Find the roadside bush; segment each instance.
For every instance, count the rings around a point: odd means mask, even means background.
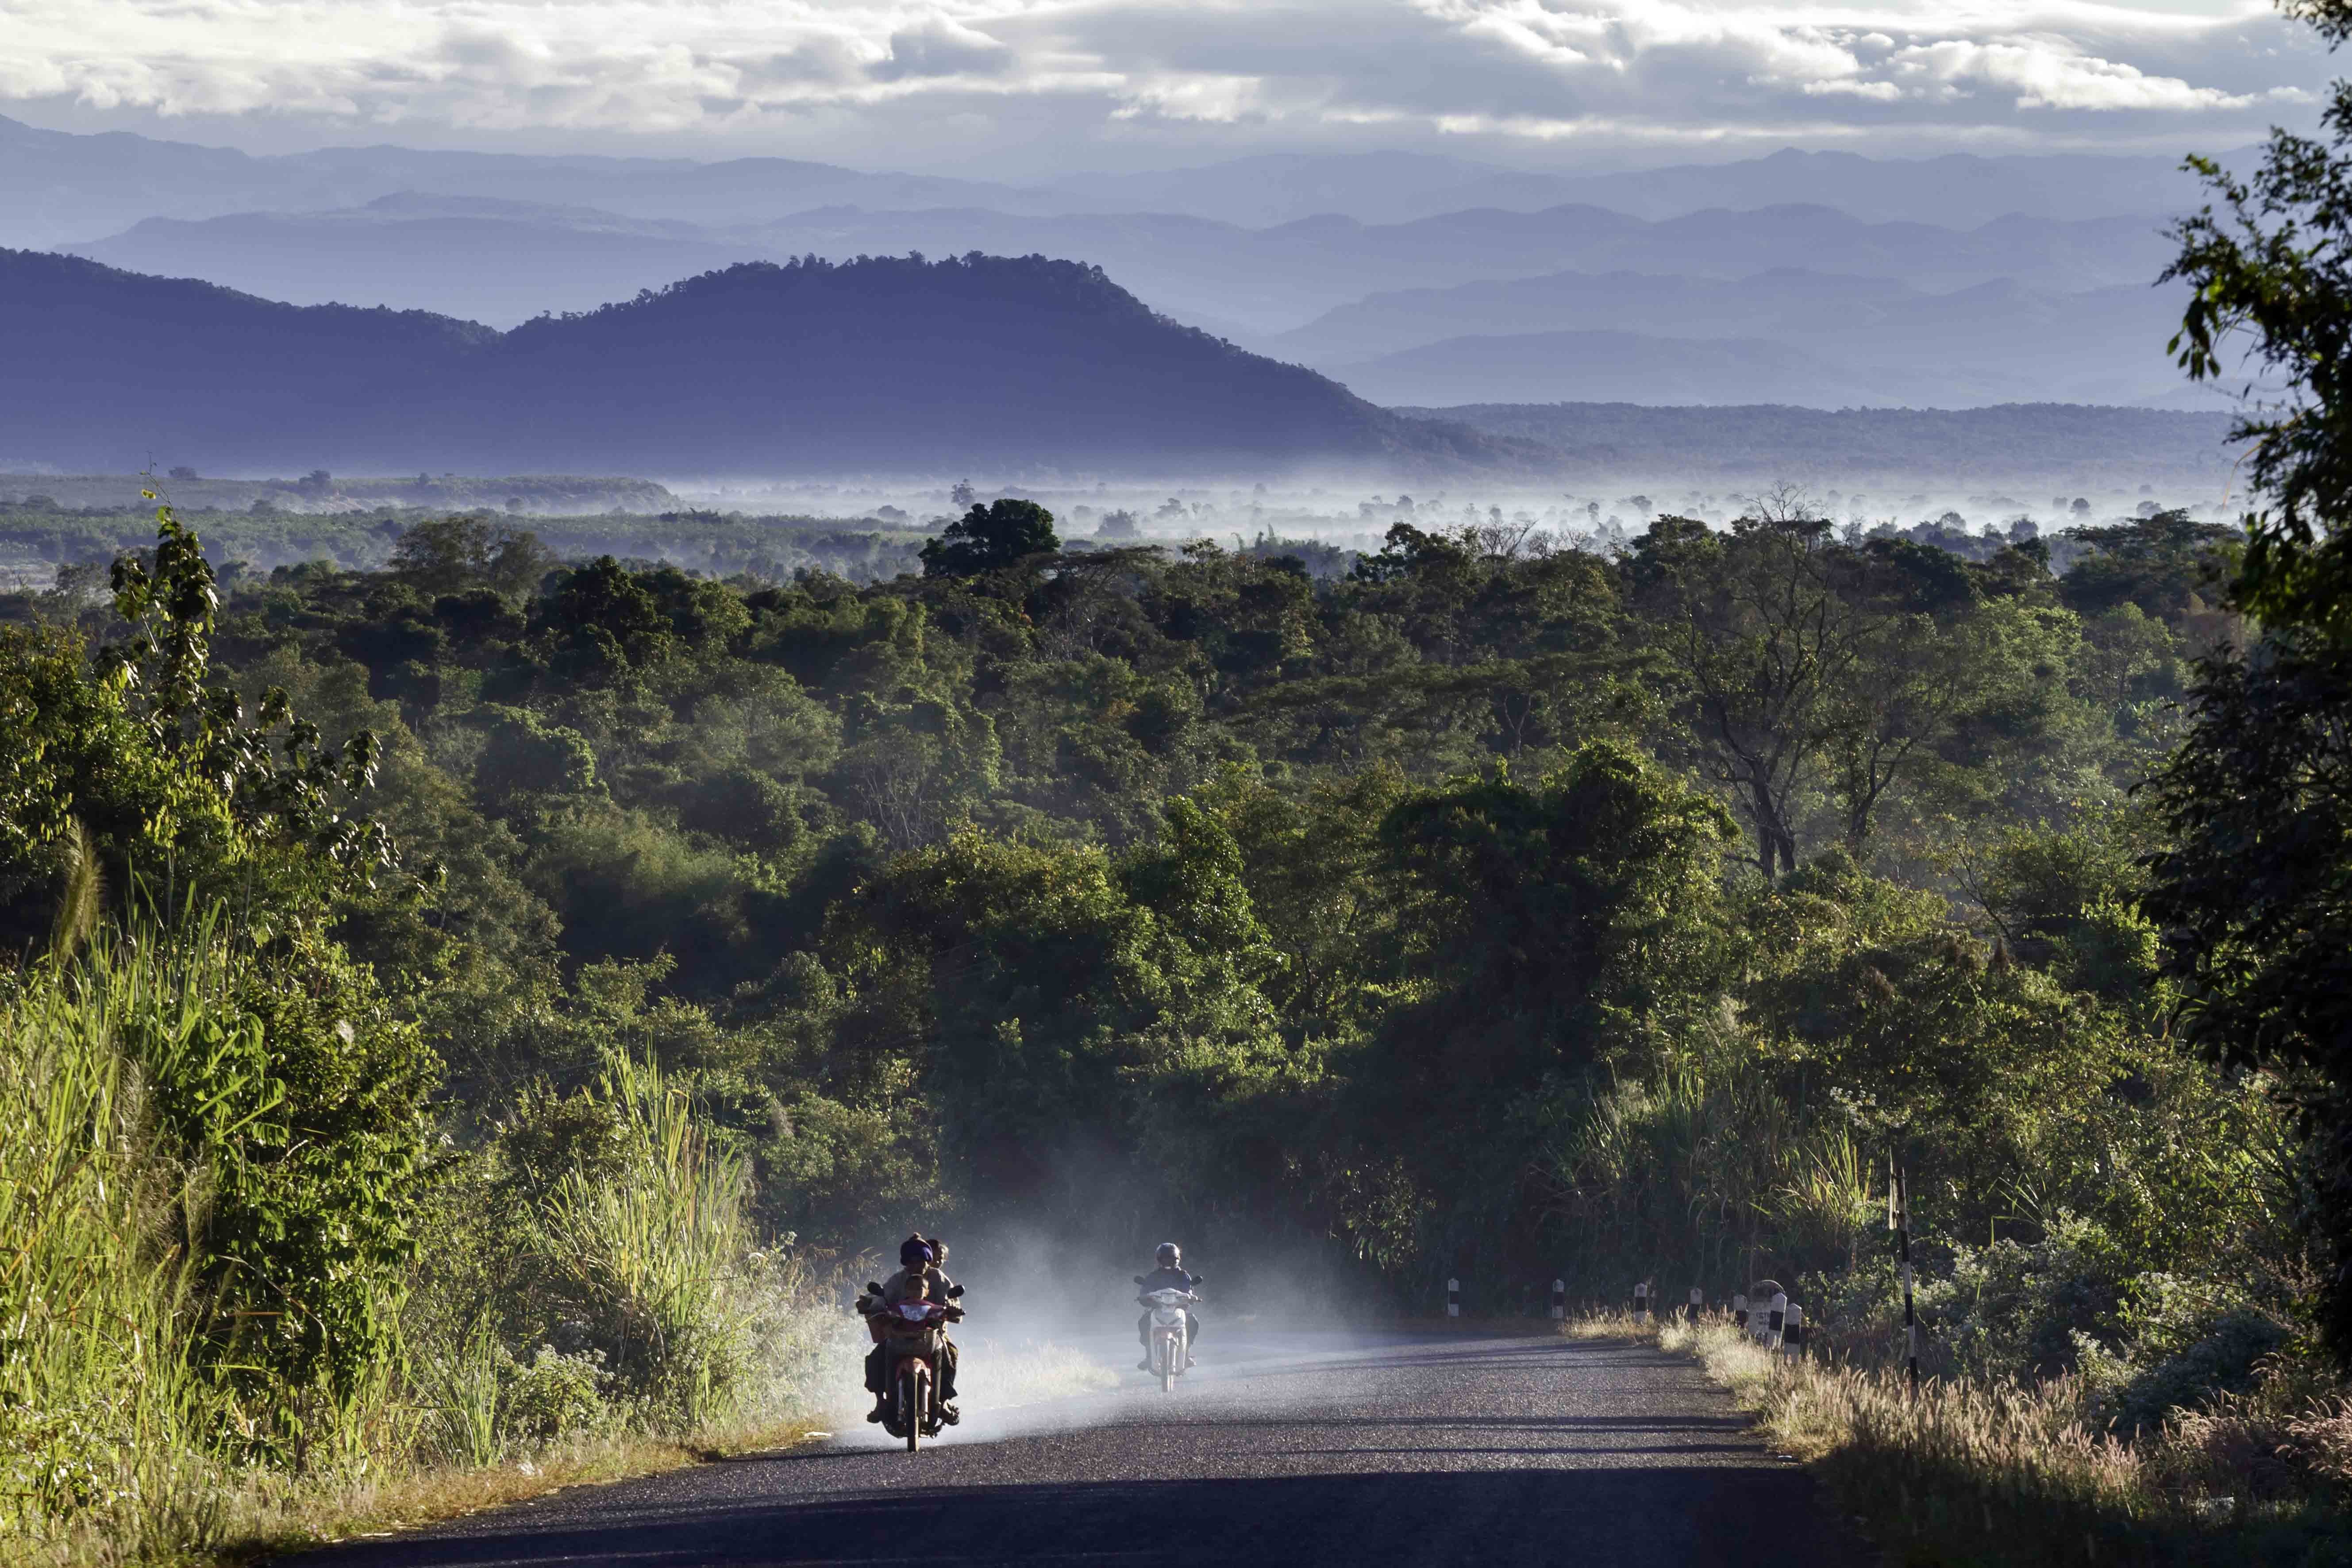
[[[607,1395],[612,1378],[604,1367],[604,1352],[595,1351],[566,1355],[543,1343],[527,1363],[516,1363],[506,1393],[502,1424],[509,1439],[539,1447],[609,1422],[613,1413]]]
[[[1919,1292],[1922,1304],[1960,1366],[1980,1376],[2051,1376],[2074,1370],[2084,1340],[2110,1347],[2119,1336],[2118,1309],[2136,1266],[2110,1233],[2092,1220],[2061,1214],[2042,1239],[2026,1246],[2005,1238],[1984,1247],[1956,1247],[1950,1275],[1929,1283]]]
[[[2250,1283],[2154,1272],[2133,1280],[2120,1315],[2125,1348],[2120,1355],[2086,1344],[2082,1368],[2096,1392],[2099,1410],[2112,1427],[2130,1436],[2144,1433],[2175,1412],[2206,1405],[2217,1395],[2248,1395],[2265,1381],[2263,1372],[2284,1369],[2273,1359],[2292,1347],[2295,1326],[2254,1300]]]

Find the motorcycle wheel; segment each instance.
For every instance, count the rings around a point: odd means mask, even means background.
[[[901,1401],[902,1414],[906,1426],[905,1447],[908,1453],[918,1452],[924,1426],[929,1415],[927,1394],[928,1383],[919,1363],[911,1362],[902,1379]]]

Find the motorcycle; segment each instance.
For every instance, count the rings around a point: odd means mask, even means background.
[[[1148,1359],[1154,1375],[1160,1378],[1163,1393],[1172,1392],[1176,1379],[1189,1364],[1189,1308],[1200,1300],[1193,1292],[1173,1289],[1164,1289],[1145,1293],[1141,1299],[1150,1310]]]
[[[919,1452],[922,1438],[937,1436],[944,1426],[938,1390],[948,1325],[963,1318],[962,1308],[945,1301],[918,1300],[889,1305],[879,1301],[879,1285],[867,1285],[875,1300],[857,1303],[877,1338],[887,1348],[882,1426],[893,1436],[904,1439],[908,1453]]]

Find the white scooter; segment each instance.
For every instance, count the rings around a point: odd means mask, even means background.
[[[1164,1289],[1145,1293],[1142,1298],[1150,1310],[1148,1359],[1153,1373],[1160,1378],[1163,1392],[1173,1392],[1176,1377],[1185,1370],[1189,1361],[1189,1308],[1200,1300],[1193,1292],[1173,1289]]]

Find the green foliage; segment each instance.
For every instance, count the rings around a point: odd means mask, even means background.
[[[531,595],[557,563],[555,556],[530,533],[497,526],[474,516],[425,521],[404,531],[393,550],[388,570],[430,596],[455,595],[485,589],[504,598]]]
[[[2352,942],[2352,799],[2344,787],[2345,719],[2352,712],[2352,664],[2333,647],[2289,645],[2260,661],[2227,659],[2208,662],[2197,689],[2198,716],[2158,781],[2157,799],[2171,842],[2157,858],[2147,906],[2175,934],[2169,962],[2184,987],[2187,1026],[2224,1061],[2284,1068],[2315,1130],[2311,1166],[2320,1191],[2320,1226],[2337,1256],[2328,1297],[2330,1330],[2341,1345],[2352,1345],[2352,1249],[2344,1195],[2352,1191],[2352,1063],[2347,1057]]]
[[[0,628],[0,713],[20,742],[0,770],[0,881],[20,918],[49,905],[79,858],[95,858],[106,886],[131,889],[143,879],[172,903],[185,896],[235,900],[242,918],[268,931],[320,900],[360,892],[397,863],[381,826],[339,807],[373,781],[377,742],[364,731],[350,737],[339,753],[273,688],[250,714],[235,689],[215,679],[210,653],[217,598],[212,573],[194,536],[163,508],[152,568],[128,559],[117,563],[115,609],[128,631],[88,661],[74,633]],[[26,941],[30,930],[0,928],[0,940]]]
[[[1059,550],[1051,513],[1036,502],[1016,499],[1000,499],[982,506],[975,502],[963,517],[949,524],[940,537],[925,544],[920,554],[926,574],[936,576],[970,576],[1010,567],[1029,557]]]
[[[475,715],[486,729],[484,760],[477,773],[476,785],[493,802],[510,805],[518,795],[571,796],[594,794],[597,786],[595,752],[586,738],[574,730],[548,722],[536,711],[484,706]]]
[[[1483,778],[1410,796],[1391,808],[1381,826],[1391,866],[1409,892],[1402,963],[1475,1010],[1534,1011],[1571,1037],[1600,1025],[1588,1007],[1639,1008],[1647,987],[1667,988],[1692,978],[1681,942],[1706,925],[1715,891],[1711,854],[1731,836],[1727,814],[1623,747],[1596,744],[1574,753],[1561,769],[1531,785],[1516,783],[1503,766]]]
[[[2352,318],[2352,282],[2342,243],[2352,224],[2352,203],[2343,180],[2347,140],[2352,140],[2352,84],[2338,82],[2323,114],[2324,141],[2274,130],[2263,164],[2246,180],[2227,174],[2210,159],[2189,160],[2220,201],[2176,226],[2181,248],[2165,277],[2188,281],[2193,289],[2171,350],[2193,380],[2236,374],[2241,353],[2285,384],[2292,395],[2241,416],[2231,437],[2252,443],[2246,468],[2253,489],[2273,504],[2244,516],[2245,549],[2234,591],[2242,607],[2277,626],[2305,626],[2339,644],[2352,637],[2352,548],[2344,541],[2343,523],[2352,513],[2352,470],[2345,426],[2352,403],[2346,322]],[[2325,0],[2300,11],[2331,36],[2342,37],[2342,7]]]
[[[911,576],[720,579],[609,556],[553,567],[522,537],[462,520],[412,528],[387,572],[304,566],[221,590],[173,524],[110,618],[6,632],[0,709],[34,743],[0,757],[0,858],[21,964],[10,999],[125,963],[118,905],[152,886],[252,949],[163,920],[140,961],[185,964],[184,1003],[131,1009],[105,1038],[152,1084],[122,1147],[143,1152],[130,1252],[152,1268],[176,1388],[203,1407],[171,1440],[211,1461],[320,1465],[390,1441],[476,1464],[631,1429],[687,1434],[757,1408],[815,1359],[829,1320],[802,1308],[821,1265],[905,1231],[1002,1217],[1081,1248],[1134,1249],[1168,1235],[1344,1272],[1370,1297],[1421,1308],[1455,1274],[1482,1310],[1521,1310],[1555,1273],[1614,1298],[1633,1277],[1725,1294],[1766,1273],[1798,1285],[1818,1321],[1884,1324],[1893,1279],[1874,1240],[1888,1152],[1908,1156],[1937,1366],[2026,1377],[2076,1366],[2126,1426],[2244,1388],[2263,1332],[2297,1350],[2332,1190],[2296,1160],[2295,1110],[2324,1106],[2331,1013],[2334,674],[2311,651],[2204,669],[2187,719],[2165,708],[2232,624],[2210,594],[2215,542],[2175,517],[2084,538],[2079,583],[2013,544],[1950,555],[1906,538],[1843,538],[1783,495],[1727,533],[1666,518],[1625,557],[1534,547],[1509,529],[1398,530],[1352,573],[1313,575],[1275,547],[1057,551],[1031,502],[975,509]],[[5,1441],[101,1479],[123,1428],[103,1398],[67,1388]],[[2171,1037],[2173,1020],[2261,1046],[2213,1060]],[[2189,737],[2146,808],[2126,797],[2177,732]]]
[[[618,1057],[599,1089],[615,1121],[616,1156],[599,1168],[579,1163],[558,1179],[546,1201],[543,1237],[551,1267],[583,1305],[604,1319],[591,1329],[616,1348],[614,1375],[636,1387],[658,1424],[688,1432],[724,1411],[752,1358],[724,1294],[730,1274],[750,1249],[743,1225],[744,1166],[714,1143],[684,1094],[664,1083],[658,1072]]]
[[[169,1478],[173,1452],[199,1440],[207,1412],[202,1383],[190,1365],[188,1325],[197,1316],[184,1261],[163,1239],[184,1205],[202,1203],[202,1176],[159,1157],[143,1114],[137,1068],[114,1044],[127,984],[68,986],[52,970],[0,1004],[0,1311],[8,1328],[0,1342],[0,1542],[52,1535],[89,1511],[113,1511],[142,1495],[163,1501],[182,1495]],[[108,968],[127,955],[102,951],[92,962]]]
[[[1951,1273],[1926,1292],[1922,1305],[1936,1319],[1938,1335],[1961,1366],[1982,1376],[2011,1374],[2022,1370],[2043,1377],[2074,1370],[2087,1342],[2092,1351],[2118,1334],[2117,1312],[2136,1265],[2128,1251],[2095,1222],[2061,1213],[2041,1238],[2027,1246],[2007,1239],[1958,1250]]]

